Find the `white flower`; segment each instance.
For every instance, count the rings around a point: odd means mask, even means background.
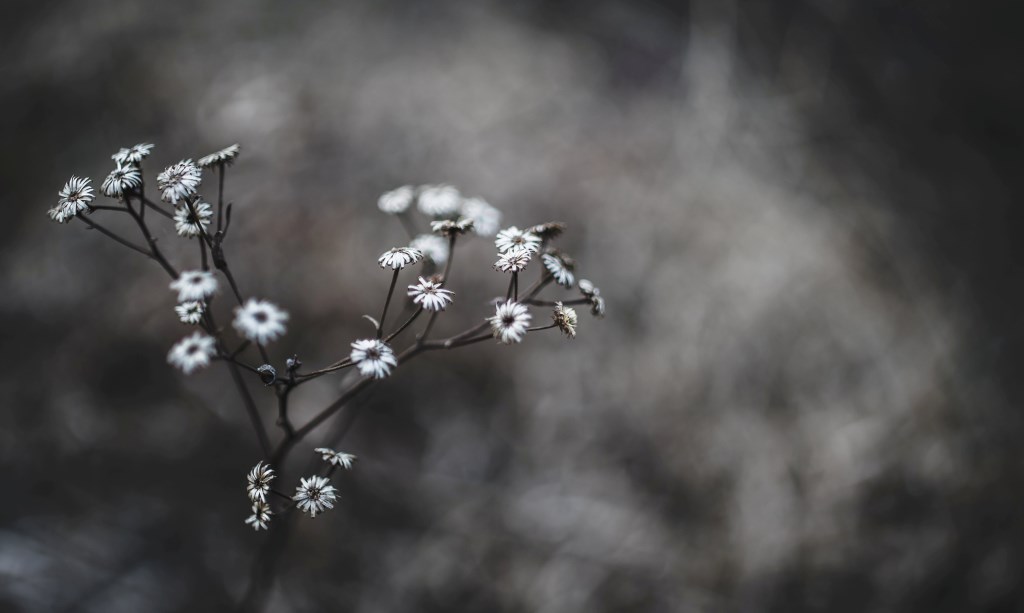
[[[247,477],[247,492],[249,499],[253,502],[266,502],[266,496],[270,489],[270,484],[276,477],[273,469],[262,461],[260,461],[252,468]]]
[[[439,217],[451,215],[459,211],[462,200],[460,192],[454,186],[441,184],[443,185],[427,185],[421,187],[417,203],[420,211],[427,215]]]
[[[335,451],[328,448],[317,448],[313,451],[322,454],[323,460],[333,465],[339,466],[350,470],[352,467],[352,463],[357,459],[355,455]]]
[[[382,212],[393,215],[403,213],[408,210],[415,196],[415,191],[412,186],[406,185],[384,193],[380,197],[378,201],[378,207]]]
[[[181,199],[188,198],[196,193],[196,189],[201,181],[201,169],[190,160],[184,160],[168,167],[157,176],[158,186],[162,193],[162,199],[175,204]]]
[[[586,299],[587,298],[590,305],[592,315],[599,318],[603,318],[605,314],[605,303],[604,298],[600,295],[600,291],[591,281],[582,278],[578,283],[578,288]]]
[[[215,342],[213,338],[200,332],[197,332],[175,344],[168,354],[167,358],[169,363],[181,369],[186,375],[199,368],[207,366],[215,353]]]
[[[499,341],[506,344],[519,343],[525,335],[531,319],[531,315],[525,305],[510,300],[497,305],[495,315],[489,319],[493,334]]]
[[[491,205],[482,199],[478,198],[470,198],[463,201],[461,209],[461,214],[474,222],[474,229],[477,234],[481,236],[493,236],[499,230],[502,216],[501,211]]]
[[[574,265],[571,260],[560,255],[550,254],[543,254],[542,261],[545,267],[552,275],[557,283],[563,287],[570,288],[575,284],[575,277],[572,271]]]
[[[352,362],[356,365],[363,376],[371,376],[376,379],[381,379],[387,377],[393,367],[397,366],[397,361],[391,348],[385,343],[378,339],[365,339],[351,343],[352,350],[350,356]]]
[[[57,206],[47,212],[53,220],[63,223],[81,212],[89,209],[89,204],[94,198],[94,191],[90,184],[90,179],[72,176],[59,193],[59,200]]]
[[[150,154],[155,145],[143,143],[137,144],[129,148],[122,148],[110,157],[119,165],[133,164],[137,165],[146,157]]]
[[[447,241],[439,236],[428,234],[423,234],[416,237],[410,242],[409,247],[422,252],[427,257],[437,264],[442,265],[446,262],[449,254],[449,246]]]
[[[308,478],[301,478],[301,485],[297,487],[296,493],[293,498],[297,503],[298,509],[309,513],[312,518],[328,509],[333,508],[333,503],[336,499],[336,489],[328,483],[327,477],[313,476]]]
[[[182,323],[193,324],[197,324],[201,321],[203,313],[205,312],[205,302],[197,300],[193,300],[184,302],[175,306],[175,311]]]
[[[213,214],[212,208],[207,202],[198,202],[191,205],[191,208],[187,202],[181,206],[177,207],[174,218],[176,231],[180,236],[187,237],[192,237],[200,235],[210,223],[210,219]]]
[[[194,270],[192,271],[183,271],[177,280],[170,283],[170,289],[178,291],[178,303],[194,300],[202,300],[212,295],[217,291],[218,283],[216,279],[212,273],[205,271]]]
[[[531,251],[525,248],[515,247],[501,254],[494,265],[495,269],[505,272],[520,272],[527,266],[531,259]]]
[[[566,336],[571,339],[575,338],[576,334],[576,328],[578,321],[577,312],[571,307],[566,307],[560,302],[556,302],[556,306],[553,312],[552,317],[553,321]]]
[[[413,302],[428,311],[443,311],[448,304],[452,302],[452,295],[455,293],[442,287],[440,283],[429,280],[419,277],[419,284],[408,286],[408,296],[413,297]]]
[[[378,263],[382,268],[386,268],[390,267],[394,270],[399,270],[410,264],[416,263],[422,259],[424,255],[419,249],[404,247],[393,248],[381,255],[378,259]]]
[[[431,228],[432,232],[448,237],[457,236],[466,233],[472,229],[474,225],[473,220],[466,217],[461,217],[456,220],[445,219],[431,222]]]
[[[265,344],[278,338],[286,332],[284,324],[289,318],[289,314],[268,301],[250,298],[245,304],[235,309],[234,327],[243,337],[260,344]]]
[[[142,180],[141,174],[136,166],[128,165],[117,167],[106,177],[101,185],[101,190],[103,194],[109,197],[120,197],[125,192],[140,187]]]
[[[269,505],[264,502],[255,502],[252,507],[253,514],[245,520],[245,523],[251,525],[256,532],[262,529],[266,530],[272,514]]]
[[[240,146],[236,143],[225,148],[203,157],[197,161],[198,167],[206,168],[215,165],[222,165],[226,166],[231,165],[238,155],[240,151]]]
[[[532,253],[536,253],[540,250],[541,241],[540,237],[526,230],[519,230],[516,226],[512,226],[499,232],[496,237],[495,244],[499,253],[503,253],[510,250],[515,247],[520,247],[528,250]]]

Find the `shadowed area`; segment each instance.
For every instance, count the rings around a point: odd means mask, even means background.
[[[1022,605],[1021,423],[1016,378],[1020,309],[1021,102],[1019,14],[944,4],[832,1],[355,3],[57,1],[5,3],[0,9],[2,165],[7,221],[0,229],[0,306],[6,394],[0,424],[0,609],[34,611],[230,610],[249,586],[251,562],[274,536],[246,527],[245,474],[263,456],[223,364],[186,376],[166,365],[167,352],[185,333],[161,268],[77,223],[54,225],[45,215],[68,176],[106,177],[116,150],[143,141],[157,144],[144,166],[148,185],[169,164],[239,142],[243,152],[226,177],[234,214],[227,252],[244,294],[273,301],[290,312],[287,336],[269,346],[275,365],[296,353],[311,367],[329,364],[374,332],[362,314],[378,315],[392,275],[375,263],[380,252],[409,241],[402,225],[377,211],[377,196],[400,185],[447,182],[502,209],[504,226],[563,220],[569,228],[558,242],[607,299],[608,317],[598,320],[581,306],[578,337],[570,342],[551,329],[510,348],[489,342],[418,357],[354,402],[358,421],[336,417],[298,446],[277,482],[287,492],[319,466],[313,448],[324,444],[359,456],[355,469],[336,473],[339,503],[324,516],[296,518],[260,601],[267,611],[1014,611]],[[489,238],[471,238],[457,248],[451,281],[456,303],[436,322],[439,335],[454,334],[493,313],[486,301],[506,290]],[[356,377],[342,372],[303,386],[291,398],[294,420],[302,425]],[[157,232],[160,246],[179,267],[197,266],[196,248],[164,223]],[[250,388],[274,437],[274,395],[252,378]],[[534,321],[547,324],[550,309],[533,306]],[[216,179],[207,172],[201,192],[212,198]],[[223,295],[219,321],[231,318]],[[130,219],[109,225],[130,233]]]

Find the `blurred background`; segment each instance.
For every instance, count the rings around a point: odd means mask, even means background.
[[[13,0],[0,5],[3,223],[0,262],[4,401],[0,429],[0,611],[230,611],[247,587],[252,560],[272,536],[246,527],[245,474],[262,456],[226,370],[217,365],[185,378],[164,361],[169,347],[185,334],[161,269],[79,224],[54,225],[45,214],[72,173],[102,181],[118,148],[153,141],[146,181],[168,164],[241,142],[242,156],[226,177],[235,219],[227,250],[244,293],[273,300],[292,313],[289,334],[270,348],[278,364],[295,351],[309,365],[326,365],[371,331],[361,314],[378,312],[390,278],[374,263],[378,253],[407,240],[400,224],[376,211],[378,194],[406,183],[448,182],[503,209],[505,226],[563,220],[570,229],[560,242],[607,299],[609,316],[598,321],[583,310],[576,341],[542,332],[511,348],[487,343],[419,358],[359,399],[360,417],[340,445],[338,418],[299,446],[277,482],[286,491],[318,465],[311,447],[325,444],[360,456],[356,469],[334,477],[341,499],[332,513],[297,521],[265,599],[269,611],[1024,611],[1024,463],[1018,370],[1021,307],[1022,78],[1019,5],[831,0],[640,2],[354,2]],[[459,247],[451,282],[458,300],[437,326],[451,334],[487,315],[486,300],[505,289],[488,239]],[[292,409],[300,423],[332,399],[349,379],[336,375],[298,389]],[[194,247],[163,226],[161,243],[179,266],[195,266]],[[270,429],[276,412],[270,392],[251,382]]]

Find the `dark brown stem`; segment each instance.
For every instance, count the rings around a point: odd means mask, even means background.
[[[126,240],[109,230],[101,226],[97,223],[81,215],[76,215],[76,218],[80,220],[91,228],[98,231],[119,243],[152,259],[154,259],[151,253],[141,247]]]
[[[376,338],[378,339],[382,338],[385,320],[389,305],[393,295],[394,289],[396,285],[400,269],[395,268],[389,288],[385,303],[384,304],[381,316],[377,326]]]

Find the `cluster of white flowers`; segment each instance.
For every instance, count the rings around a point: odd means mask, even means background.
[[[115,206],[92,205],[96,193],[89,177],[72,176],[58,193],[58,203],[47,214],[61,224],[81,215],[83,222],[123,245],[156,261],[173,278],[168,287],[176,294],[175,314],[181,323],[194,327],[166,354],[169,363],[189,375],[216,360],[228,363],[252,417],[264,453],[282,463],[292,445],[344,404],[345,396],[299,428],[293,427],[287,414],[287,394],[307,380],[353,366],[365,379],[356,386],[389,377],[405,358],[430,349],[446,349],[493,339],[503,344],[517,344],[531,332],[557,328],[568,338],[576,338],[579,317],[571,305],[587,305],[595,317],[605,316],[605,301],[597,287],[585,279],[577,280],[575,261],[551,244],[566,228],[563,222],[501,228],[502,213],[482,198],[466,196],[449,184],[405,185],[382,194],[377,203],[380,210],[399,219],[411,238],[408,245],[391,248],[377,258],[380,268],[391,271],[391,281],[379,320],[366,316],[375,326],[376,337],[352,341],[349,356],[313,372],[301,372],[297,354],[276,367],[265,345],[284,336],[289,313],[267,300],[252,297],[245,300],[227,263],[223,246],[229,226],[224,219],[223,183],[226,170],[238,157],[241,149],[236,143],[197,159],[184,159],[158,172],[159,202],[146,198],[142,164],[154,149],[152,144],[140,143],[111,155],[115,165],[98,188],[102,195],[117,201]],[[497,253],[493,268],[510,274],[506,296],[494,303],[494,314],[458,334],[441,340],[428,338],[436,319],[453,305],[455,293],[448,288],[454,248],[463,235],[492,236]],[[328,480],[338,468],[351,469],[357,456],[324,447],[314,449],[328,465],[325,475],[304,476],[291,497],[270,487],[276,476],[273,468],[262,460],[248,472],[246,488],[252,513],[244,522],[256,531],[267,529],[274,514],[268,495],[272,494],[313,517],[334,507],[338,491]],[[147,225],[158,216],[143,216],[147,208],[172,220],[177,235],[195,240],[200,267],[180,271],[167,259]],[[240,373],[255,374],[266,386],[273,386],[279,401],[278,425],[284,430],[283,443],[275,454],[255,403],[239,377]],[[215,319],[220,274],[240,304],[233,309],[232,327],[242,340],[231,341]],[[408,286],[404,296],[405,324],[384,329],[401,271],[418,265],[417,282]],[[125,239],[96,220],[106,209],[130,213],[145,240]],[[389,343],[422,316],[426,321],[410,347],[397,355]],[[205,168],[217,173],[217,209],[199,195]],[[579,296],[559,301],[540,300],[538,293],[553,284],[579,291]],[[554,306],[549,325],[531,328],[530,306]],[[540,259],[539,278],[531,285],[519,279],[533,259]],[[258,350],[261,362],[249,364],[245,355]],[[210,231],[216,217],[216,232]]]
[[[471,227],[480,236],[493,236],[499,229],[502,216],[500,211],[481,198],[474,197],[465,198],[455,186],[444,184],[419,186],[405,185],[386,192],[378,198],[378,207],[381,211],[390,215],[401,215],[410,211],[414,203],[419,211],[428,216],[438,218],[457,216],[464,218],[462,232],[468,231]]]

